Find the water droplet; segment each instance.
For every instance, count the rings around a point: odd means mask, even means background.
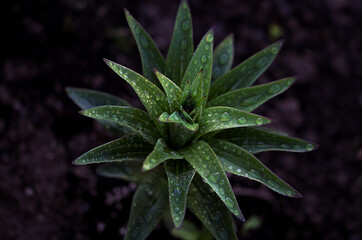
[[[282,147],[280,148],[287,149],[289,148],[289,145],[285,144],[281,144],[280,146]]]
[[[182,50],[185,50],[186,49],[188,44],[187,41],[188,40],[182,40],[180,46]]]
[[[238,123],[241,124],[245,124],[247,121],[245,117],[241,117],[240,119],[239,117]]]
[[[226,112],[225,112],[221,115],[220,120],[220,121],[224,122],[229,121],[232,119],[230,115]]]
[[[187,20],[183,22],[181,26],[182,30],[187,31],[190,29],[190,22]]]
[[[225,192],[223,188],[220,188],[219,191],[220,194],[223,195],[225,194]]]
[[[261,178],[261,174],[257,171],[253,169],[249,172],[249,174],[250,176],[256,179],[260,179]]]
[[[263,119],[261,118],[257,118],[256,121],[257,126],[258,125],[262,125],[263,123]]]
[[[255,64],[255,66],[257,69],[261,69],[262,68],[266,65],[267,65],[268,61],[268,58],[267,57],[263,57],[258,60],[257,61]]]
[[[204,63],[208,62],[207,61],[207,56],[205,55],[204,54],[201,58],[201,62]]]
[[[139,34],[141,31],[141,29],[138,25],[135,30],[137,31],[135,32]]]
[[[217,183],[219,181],[220,177],[220,173],[216,172],[218,173],[214,173],[208,176],[207,178],[209,182],[213,183]]]
[[[213,34],[208,34],[206,38],[206,40],[208,43],[212,43],[214,38]]]
[[[226,205],[230,208],[233,208],[234,204],[232,200],[231,200],[228,196],[225,200]]]
[[[278,183],[272,180],[268,180],[267,182],[270,186],[271,187],[277,189],[281,188],[280,187]]]
[[[147,48],[148,46],[148,42],[146,38],[144,36],[140,35],[140,39],[141,45],[143,48]]]
[[[253,96],[243,99],[241,103],[240,102],[240,106],[243,106],[244,107],[252,105],[256,103],[259,98],[259,95],[254,95],[256,96]]]
[[[218,60],[219,64],[224,65],[226,64],[228,59],[228,55],[224,53],[225,54],[222,54]]]
[[[208,45],[207,46],[206,44],[205,49],[207,52],[210,48],[210,46]]]
[[[296,145],[292,148],[295,150],[300,150],[300,146],[298,145]]]
[[[174,189],[174,194],[175,196],[179,196],[181,193],[180,188],[178,187],[176,187],[175,191]]]
[[[156,95],[156,100],[159,101],[160,100],[160,96],[158,95]]]
[[[156,163],[156,159],[153,158],[149,160],[153,163]]]
[[[197,65],[198,63],[198,61],[196,59],[193,61],[194,65]]]
[[[271,49],[271,53],[275,55],[276,54],[278,53],[278,48],[276,47],[272,47]]]
[[[311,144],[307,144],[306,149],[306,150],[310,151],[313,150],[313,145]]]
[[[280,86],[278,84],[274,84],[276,85],[271,85],[273,86],[269,87],[268,92],[270,94],[274,94],[279,92],[280,90]]]
[[[178,222],[180,221],[180,217],[176,216],[178,217],[175,217],[175,221]]]
[[[293,82],[292,78],[291,80],[290,78],[288,81],[287,79],[287,83],[286,81],[287,86],[291,86]]]
[[[292,192],[289,190],[286,192],[288,196],[292,196]]]

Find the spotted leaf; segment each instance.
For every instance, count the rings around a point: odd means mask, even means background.
[[[234,46],[233,35],[231,34],[225,38],[216,48],[214,52],[213,59],[212,80],[213,81],[217,79],[228,72],[230,69],[233,61],[234,53]]]

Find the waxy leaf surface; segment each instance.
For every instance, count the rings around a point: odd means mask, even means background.
[[[217,240],[237,240],[233,226],[232,216],[225,205],[218,196],[207,184],[203,182],[200,176],[196,174],[190,188],[188,196],[187,206],[200,220],[204,224]]]
[[[182,159],[183,160],[170,160],[166,161],[165,166],[166,171],[168,179],[169,192],[169,196],[170,206],[172,218],[176,228],[180,227],[183,221],[185,215],[186,207],[187,194],[192,180],[195,173],[195,171],[192,166]]]
[[[185,148],[180,150],[180,151],[188,162],[200,175],[210,186],[218,195],[219,197],[234,215],[240,219],[244,219],[237,202],[227,177],[217,157],[211,148],[206,142],[202,141],[197,141],[197,142]]]
[[[134,160],[143,161],[147,156],[153,149],[152,145],[146,142],[142,137],[135,135],[128,135],[120,138],[92,149],[84,154],[73,161],[73,164],[80,165],[96,163],[117,162],[128,160]]]
[[[257,181],[265,185],[271,189],[283,195],[294,197],[302,197],[299,193],[285,182],[273,173],[256,158],[254,156],[238,146],[232,143],[223,140],[217,139],[213,139],[208,142],[212,148],[219,157],[221,163],[225,171]]]
[[[261,51],[252,56],[230,71],[224,75],[213,82],[210,88],[210,92],[209,97],[210,100],[221,94],[225,93],[233,89],[245,88],[253,84],[258,77],[268,68],[275,58],[280,49],[282,45],[282,40],[273,44]]]

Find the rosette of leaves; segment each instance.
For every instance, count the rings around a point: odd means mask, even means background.
[[[315,144],[288,136],[264,127],[271,119],[251,113],[255,109],[266,101],[288,89],[296,79],[287,77],[264,85],[251,86],[254,82],[271,64],[281,48],[282,42],[277,42],[260,51],[232,69],[233,51],[233,36],[228,36],[214,49],[213,45],[214,39],[213,30],[208,30],[194,51],[192,23],[189,7],[186,1],[182,1],[178,10],[171,43],[165,60],[151,37],[126,9],[125,14],[130,28],[135,39],[141,56],[143,71],[142,75],[120,64],[105,59],[106,64],[133,88],[144,106],[145,110],[135,108],[122,99],[102,92],[67,87],[67,93],[74,102],[82,108],[81,114],[96,119],[119,138],[88,151],[73,162],[78,165],[98,163],[97,171],[100,175],[135,182],[139,185],[133,198],[128,227],[125,239],[145,239],[157,225],[162,218],[171,219],[175,228],[179,229],[182,225],[186,210],[189,209],[207,228],[216,239],[237,239],[233,226],[232,215],[241,220],[245,220],[228,179],[226,172],[258,181],[277,193],[291,197],[302,197],[299,193],[262,164],[253,154],[264,151],[275,150],[298,152],[310,151],[316,148]]]

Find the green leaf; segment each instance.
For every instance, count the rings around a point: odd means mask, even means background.
[[[92,118],[101,119],[107,120],[129,128],[136,132],[146,139],[149,143],[154,144],[160,136],[152,121],[149,119],[149,115],[144,111],[136,108],[125,107],[121,106],[103,106],[85,110],[81,111],[81,114]]]
[[[155,85],[142,76],[130,69],[106,59],[104,59],[107,65],[127,82],[132,86],[138,96],[150,115],[151,119],[153,120],[161,134],[165,135],[166,131],[165,127],[157,121],[158,117],[164,112],[168,110],[169,106],[168,105],[167,99],[164,93]]]
[[[199,44],[187,68],[184,76],[181,83],[181,89],[184,89],[187,81],[193,81],[196,77],[200,70],[203,69],[203,95],[208,96],[210,85],[212,70],[212,63],[213,41],[214,39],[213,30],[209,30],[205,35]]]
[[[184,160],[170,160],[166,162],[165,166],[168,179],[169,193],[169,197],[171,213],[174,224],[176,228],[180,227],[183,221],[185,215],[186,207],[186,198],[188,191],[190,185],[196,171]]]
[[[134,135],[128,135],[118,139],[102,145],[92,149],[84,154],[73,161],[73,164],[80,165],[96,163],[114,162],[118,162],[128,160],[134,160],[143,161],[152,150],[154,148],[149,144],[143,140],[140,136]]]
[[[71,87],[66,87],[66,91],[68,95],[80,108],[84,110],[99,106],[106,105],[131,106],[130,104],[124,100],[109,94],[98,91],[91,90]],[[126,133],[131,133],[128,129],[122,127],[115,123],[109,121],[103,120],[98,120],[103,126],[114,134],[119,137],[123,136]]]
[[[195,140],[207,133],[219,130],[233,128],[249,126],[258,126],[270,123],[272,120],[258,115],[242,111],[234,108],[226,107],[211,107],[205,109],[203,111],[199,129],[200,129],[194,139]]]
[[[285,182],[273,173],[256,158],[254,156],[238,146],[232,143],[222,140],[218,139],[214,139],[209,141],[209,143],[212,148],[219,157],[225,171],[257,181],[265,185],[271,189],[283,195],[291,197],[301,197],[301,194],[299,193]]]
[[[186,0],[180,2],[174,27],[174,30],[171,43],[168,52],[165,67],[165,75],[172,79],[178,86],[183,77],[187,67],[192,57],[194,49],[193,42],[193,37],[192,22],[190,10]]]
[[[136,161],[132,161],[124,160],[126,161],[103,164],[95,169],[98,175],[105,177],[120,179],[126,181],[134,182],[139,183],[142,181],[145,176],[145,174],[140,171],[140,170],[142,166],[142,162]]]
[[[224,106],[233,107],[244,111],[251,112],[265,102],[277,95],[283,92],[289,88],[295,80],[295,78],[286,78],[266,84],[256,86],[247,88],[244,88],[228,92],[217,97],[210,101],[207,105],[208,107],[215,106]]]
[[[213,59],[212,80],[213,81],[220,77],[229,71],[231,67],[233,61],[234,53],[234,44],[233,35],[231,34],[225,38],[217,47],[214,52]]]
[[[153,151],[149,154],[143,164],[142,169],[143,171],[147,171],[154,168],[164,161],[171,159],[181,159],[184,157],[183,156],[169,148],[166,143],[161,137],[157,142],[155,146]]]
[[[164,89],[166,93],[168,101],[170,107],[170,111],[173,112],[181,109],[181,105],[182,91],[177,85],[161,73],[159,71],[155,70],[155,73],[160,82]]]
[[[195,114],[192,119],[198,122],[201,120],[202,111],[205,98],[204,99],[203,92],[203,69],[201,69],[199,73],[197,75],[191,86],[191,93],[193,100],[194,98],[195,106]]]
[[[188,162],[201,176],[210,186],[217,194],[220,198],[230,210],[236,217],[243,220],[244,218],[240,210],[234,194],[231,187],[227,177],[217,157],[211,148],[206,142],[202,141],[197,141],[197,142],[185,148],[180,150],[180,151]]]
[[[204,224],[217,240],[237,240],[233,226],[232,216],[231,215],[227,208],[211,188],[205,183],[204,183],[199,175],[195,175],[194,179],[190,187],[188,197],[187,206],[201,221]]]
[[[155,84],[159,86],[158,80],[156,78],[153,72],[153,68],[155,68],[162,72],[164,69],[165,62],[163,57],[160,51],[157,46],[153,40],[143,27],[139,24],[127,10],[125,10],[125,13],[128,24],[136,41],[140,53],[142,64],[143,72],[143,76]]]
[[[214,238],[213,237],[209,231],[204,227],[206,226],[202,226],[202,229],[199,229],[196,225],[196,224],[190,221],[186,220],[184,220],[184,221],[181,228],[179,229],[172,229],[170,233],[173,237],[183,240],[211,240]]]
[[[157,225],[161,219],[165,211],[168,207],[168,200],[167,196],[168,192],[167,187],[167,181],[162,177],[157,174],[150,174],[145,179],[139,186],[136,191],[133,198],[132,202],[132,206],[126,233],[125,240],[143,240],[147,238],[147,237]]]
[[[228,92],[231,89],[237,89],[247,87],[253,84],[258,77],[268,68],[275,58],[282,46],[283,41],[278,41],[252,56],[230,71],[221,77],[215,80],[212,84],[210,88],[209,98],[210,100],[221,94]]]
[[[254,153],[273,150],[280,151],[301,152],[305,152],[314,150],[319,147],[317,144],[313,143],[303,140],[286,136],[281,133],[274,133],[269,130],[252,127],[244,127],[246,128],[241,128],[223,131],[217,134],[215,137],[231,142],[239,146],[245,150],[253,154]]]

